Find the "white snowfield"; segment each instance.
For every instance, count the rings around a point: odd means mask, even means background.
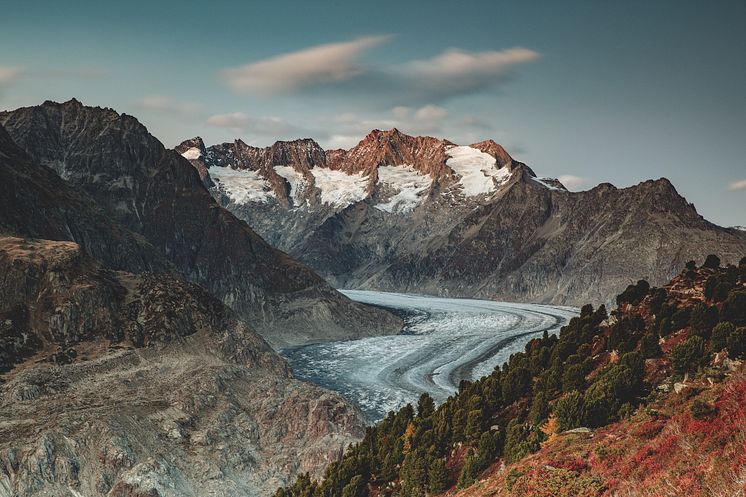
[[[428,175],[424,175],[415,170],[411,165],[401,165],[399,166],[382,166],[378,168],[378,183],[389,188],[397,192],[389,198],[387,202],[377,204],[374,208],[391,213],[406,213],[412,211],[423,199],[423,197],[432,184],[432,178]]]
[[[368,177],[362,175],[362,172],[357,174],[349,175],[342,171],[325,168],[315,167],[310,170],[314,177],[316,186],[320,190],[322,203],[332,205],[336,207],[343,208],[351,204],[364,200],[367,196]]]
[[[529,339],[540,336],[545,329],[552,335],[579,312],[572,307],[497,302],[484,300],[441,298],[382,292],[349,290],[342,292],[353,300],[408,312],[406,334],[310,345],[282,351],[298,377],[340,392],[361,408],[370,422],[383,418],[388,411],[397,409],[408,403],[415,405],[420,394],[427,391],[439,404],[456,391],[460,381],[478,379],[506,361],[511,354],[522,350]]]
[[[460,177],[459,182],[464,196],[470,197],[493,192],[501,185],[508,181],[512,173],[505,167],[498,169],[496,159],[491,155],[469,146],[454,146],[445,151],[448,157],[446,164]]]
[[[341,209],[366,199],[370,195],[372,178],[361,173],[349,174],[342,171],[319,167],[310,168],[315,185],[310,185],[306,177],[290,165],[275,165],[273,169],[290,183],[290,197],[295,207],[304,206],[307,190],[314,187],[319,190],[322,203]],[[452,169],[458,178],[458,187],[452,191],[467,198],[494,193],[511,178],[512,174],[508,167],[498,168],[496,159],[490,155],[470,146],[452,146],[446,150],[446,165]],[[378,185],[392,194],[384,202],[380,202],[373,207],[388,213],[406,214],[415,209],[425,198],[433,182],[432,176],[417,172],[410,164],[382,166],[378,168]],[[214,166],[209,169],[209,175],[219,183],[219,187],[234,203],[243,204],[250,202],[268,203],[276,195],[258,171],[240,170],[224,167]],[[181,155],[193,161],[201,156],[199,148],[190,148]],[[537,177],[533,180],[551,190],[564,191],[550,183],[548,178]]]
[[[245,204],[249,202],[267,202],[275,195],[267,181],[262,177],[258,171],[235,169],[228,167],[221,167],[215,166],[208,169],[210,176],[217,184],[220,189],[236,204]]]
[[[287,180],[290,186],[290,197],[293,203],[293,205],[298,206],[303,203],[303,195],[308,185],[305,177],[291,166],[282,165],[278,165],[274,167],[275,172],[286,180]]]

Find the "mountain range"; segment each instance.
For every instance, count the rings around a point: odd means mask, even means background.
[[[721,227],[704,220],[665,178],[619,189],[606,182],[586,191],[570,192],[557,179],[541,177],[491,139],[463,147],[441,138],[410,136],[396,130],[374,130],[350,150],[324,150],[311,139],[278,142],[267,148],[250,146],[240,140],[207,147],[199,137],[185,141],[175,148],[196,167],[203,181],[218,202],[254,228],[265,240],[305,263],[338,288],[353,288],[563,304],[610,303],[617,290],[642,277],[660,285],[678,273],[689,259],[702,260],[709,253],[719,252],[725,262],[736,262],[746,249],[746,235],[742,230]]]
[[[309,268],[268,244],[251,229],[215,202],[188,161],[163,146],[133,117],[70,100],[0,113],[0,476],[0,495],[110,496],[201,495],[228,491],[251,495],[267,493],[300,473],[320,474],[324,466],[361,435],[365,426],[360,412],[340,396],[294,378],[286,362],[270,346],[398,332],[402,320],[382,309],[356,304],[336,291]]]
[[[294,377],[278,348],[400,332],[404,320],[384,309],[355,303],[334,288],[349,287],[546,302],[607,301],[630,281],[644,276],[656,283],[690,260],[717,251],[727,263],[746,253],[746,233],[708,223],[663,179],[620,190],[606,183],[584,192],[570,192],[556,179],[540,177],[492,140],[461,147],[447,140],[375,130],[350,150],[324,150],[312,140],[296,140],[258,149],[239,141],[208,147],[197,137],[169,150],[133,117],[107,108],[86,106],[73,99],[0,113],[0,496],[54,496],[165,497],[188,495],[263,495],[292,483],[301,490],[323,475],[346,487],[344,450],[382,428],[366,428],[361,412],[340,395]],[[648,316],[657,289],[647,286],[638,313],[663,333],[684,337],[689,333],[676,313],[702,302],[742,319],[742,268],[718,268],[719,264],[682,274],[669,291],[666,319]],[[626,323],[636,317],[620,307],[624,325],[600,320],[601,310],[571,322],[570,333],[594,345],[582,351],[594,372],[617,359],[611,341],[617,332],[642,340]],[[403,460],[404,436],[413,413],[411,406],[385,422],[396,425],[377,456],[383,459],[393,486]],[[571,367],[575,342],[555,349]],[[452,471],[462,471],[466,452],[454,454]],[[492,432],[491,424],[481,419],[472,429]],[[499,384],[505,394],[515,383],[512,376]],[[487,379],[462,387],[496,386]],[[559,339],[542,337],[547,349]],[[667,357],[655,363],[667,372]],[[639,283],[624,294],[641,292]],[[451,404],[470,398],[453,396]]]

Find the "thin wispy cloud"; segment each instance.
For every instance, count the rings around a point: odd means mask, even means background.
[[[0,65],[0,87],[9,85],[13,83],[21,77],[23,71],[22,68],[15,66],[6,66]]]
[[[728,185],[728,190],[731,191],[737,191],[746,190],[746,179],[742,179],[744,180],[740,180],[732,182]]]
[[[492,124],[481,118],[473,115],[469,115],[462,118],[460,122],[462,126],[478,130],[485,131],[489,131],[494,128]]]
[[[335,131],[323,142],[328,148],[349,148],[355,145],[373,129],[387,129],[396,128],[405,133],[415,135],[427,134],[432,135],[440,135],[444,130],[444,126],[449,116],[448,109],[430,104],[417,108],[398,106],[392,108],[383,116],[379,118],[372,118],[361,117],[353,113],[347,113],[334,116],[329,122],[323,123],[326,128]],[[314,136],[323,136],[317,132]]]
[[[196,114],[202,109],[201,105],[195,102],[177,99],[172,97],[161,95],[148,95],[139,99],[135,104],[138,109],[149,111],[153,111],[180,116],[188,116]]]
[[[558,179],[561,183],[569,189],[576,189],[588,184],[589,180],[586,178],[574,175],[559,175]]]
[[[365,70],[361,60],[362,55],[368,50],[389,40],[391,36],[368,36],[346,42],[323,44],[238,67],[225,69],[221,74],[223,81],[238,94],[275,94],[288,93],[321,85],[346,81],[361,75]]]
[[[210,116],[207,120],[207,124],[213,126],[227,129],[237,134],[243,134],[247,133],[255,136],[286,137],[290,135],[303,132],[302,128],[294,125],[278,117],[255,117],[249,116],[241,112],[233,112],[235,113],[218,114]]]
[[[537,60],[540,56],[538,52],[524,48],[514,48],[498,51],[468,52],[453,47],[430,59],[411,61],[395,69],[394,74],[402,77],[402,82],[414,94],[433,101],[469,94],[495,87],[504,82],[512,75],[518,66]]]
[[[238,94],[270,95],[293,94],[308,94],[338,96],[345,93],[352,94],[373,105],[423,105],[429,103],[438,103],[453,97],[468,95],[500,86],[511,78],[519,66],[541,58],[538,52],[520,47],[498,50],[470,52],[456,48],[450,48],[430,58],[417,59],[394,65],[364,64],[363,57],[369,49],[391,40],[391,36],[371,36],[340,43],[320,45],[281,55],[246,65],[223,70],[220,75],[225,84]]]

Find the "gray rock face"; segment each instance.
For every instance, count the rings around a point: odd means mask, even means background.
[[[561,304],[609,303],[619,289],[643,277],[658,286],[679,272],[689,259],[702,261],[709,252],[719,254],[725,262],[737,262],[746,252],[746,235],[740,230],[722,228],[704,220],[665,178],[622,189],[603,184],[584,192],[568,192],[558,180],[539,177],[492,140],[461,148],[446,140],[375,130],[351,150],[323,151],[316,143],[303,141],[309,154],[298,154],[298,142],[279,142],[265,149],[243,146],[238,142],[206,147],[199,158],[216,184],[210,191],[221,204],[254,227],[267,240],[312,267],[336,287],[356,288]]]
[[[135,118],[106,109],[87,107],[72,99],[64,104],[46,102],[40,106],[0,113],[0,121],[12,139],[29,156],[25,163],[50,168],[71,186],[86,193],[81,203],[91,199],[98,208],[100,218],[109,218],[109,223],[156,254],[137,265],[129,255],[112,266],[130,271],[170,267],[188,280],[201,285],[244,317],[276,346],[399,331],[402,321],[385,311],[356,304],[337,292],[315,273],[285,254],[271,247],[250,228],[216,203],[206,189],[203,182],[188,161],[174,151],[165,149]],[[29,229],[28,213],[13,208],[15,219],[8,215],[0,216],[0,225],[10,225],[12,233],[74,240],[97,257],[98,237],[80,229],[57,229],[53,236]],[[81,202],[70,202],[59,208],[60,198],[44,199],[44,203],[57,205],[56,211],[64,210],[64,222],[71,218],[70,211]],[[10,190],[4,193],[11,205],[17,195],[28,205],[36,204],[31,193],[18,194]],[[11,177],[20,175],[15,160],[9,160],[4,174]],[[38,173],[52,190],[55,184],[48,173]],[[43,218],[37,207],[30,211]]]
[[[80,496],[266,495],[307,470],[319,477],[326,463],[337,458],[345,446],[362,435],[363,423],[360,414],[338,396],[292,378],[286,363],[274,353],[266,342],[229,309],[198,286],[166,274],[113,272],[101,266],[73,242],[0,237],[0,321],[3,325],[0,346],[0,495],[22,497],[35,495]]]
[[[145,271],[166,271],[174,269],[170,262],[144,238],[128,230],[116,222],[86,193],[62,180],[54,171],[34,163],[30,157],[15,144],[5,130],[0,125],[0,232],[58,240],[75,240],[91,255],[113,269],[126,269],[134,272]]]

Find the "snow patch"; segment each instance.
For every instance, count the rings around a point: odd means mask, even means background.
[[[367,196],[368,177],[362,175],[362,172],[353,175],[349,175],[342,171],[316,167],[310,170],[314,177],[316,186],[321,192],[321,199],[322,203],[341,208],[346,207],[351,204],[364,200]]]
[[[200,149],[195,147],[191,147],[182,153],[181,155],[188,160],[196,160],[200,158],[201,157],[201,153]]]
[[[293,203],[293,205],[298,206],[303,203],[303,195],[307,187],[308,183],[305,176],[290,166],[277,165],[279,166],[274,166],[274,170],[290,184],[290,197]]]
[[[223,191],[235,204],[245,204],[250,202],[265,203],[275,196],[268,182],[262,177],[258,171],[234,169],[230,167],[224,167],[214,166],[209,169],[209,173],[211,177],[217,184],[219,189]]]
[[[391,213],[406,213],[412,211],[422,200],[422,196],[432,184],[432,178],[428,175],[421,174],[411,166],[407,165],[399,166],[382,166],[378,168],[378,183],[391,188],[397,193],[390,198],[388,202],[382,203],[375,205],[377,209]]]
[[[462,187],[463,194],[468,197],[491,193],[499,186],[505,183],[510,178],[511,174],[507,167],[497,168],[496,159],[492,156],[475,148],[467,146],[455,146],[445,150],[448,157],[446,163],[456,174],[460,176],[459,183]]]

